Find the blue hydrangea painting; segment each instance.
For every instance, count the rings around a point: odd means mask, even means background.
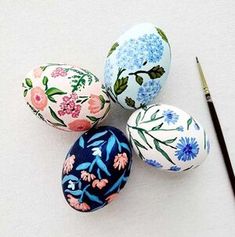
[[[153,104],[137,110],[129,117],[126,128],[128,136],[133,148],[136,153],[145,163],[162,171],[167,171],[175,173],[189,170],[198,167],[206,158],[210,150],[210,143],[207,135],[203,127],[190,115],[180,109],[170,105],[160,104]]]
[[[132,153],[127,139],[121,131],[113,127],[107,126],[103,127],[95,128],[82,135],[75,143],[70,150],[64,162],[62,173],[62,187],[65,198],[70,206],[76,210],[84,212],[94,211],[105,206],[114,199],[115,199],[120,190],[124,187],[129,175],[132,161]]]
[[[113,45],[109,51],[105,64],[104,75],[105,86],[110,96],[114,101],[119,103],[123,107],[129,109],[137,109],[147,105],[158,95],[166,80],[169,72],[171,56],[169,41],[163,31],[151,23],[144,23],[135,26],[123,34]]]

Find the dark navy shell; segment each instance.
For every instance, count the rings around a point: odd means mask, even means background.
[[[105,125],[104,127],[94,128],[82,135],[75,143],[70,150],[65,160],[62,172],[62,186],[64,195],[70,206],[79,211],[87,212],[96,210],[104,206],[115,198],[117,194],[124,186],[129,175],[132,161],[132,154],[130,146],[126,137],[119,129]]]

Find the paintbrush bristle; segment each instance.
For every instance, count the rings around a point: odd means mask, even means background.
[[[198,57],[196,57],[196,62],[199,63]]]

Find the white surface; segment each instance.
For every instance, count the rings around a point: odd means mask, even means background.
[[[198,56],[202,63],[223,128],[231,158],[235,164],[234,128],[235,86],[235,43],[235,0],[216,1],[212,0],[176,1],[149,1],[124,1],[120,0],[94,1],[83,0],[77,1],[12,1],[0,0],[0,67],[1,73],[0,86],[1,90],[0,105],[1,146],[0,153],[0,236],[8,237],[15,236],[63,237],[76,236],[125,236],[178,236],[182,237],[201,236],[235,236],[235,208],[233,196],[200,84],[194,56]],[[76,133],[65,133],[49,127],[34,116],[24,104],[21,88],[21,81],[29,70],[36,65],[47,62],[63,62],[82,65],[102,78],[104,60],[111,43],[134,24],[147,21],[155,23],[164,29],[172,45],[172,66],[167,84],[157,101],[175,105],[190,113],[202,123],[211,138],[212,150],[209,159],[198,169],[190,173],[173,175],[156,172],[154,168],[145,166],[143,162],[135,157],[129,181],[117,200],[103,209],[89,214],[82,214],[71,209],[66,203],[62,194],[60,180],[62,164],[66,153],[77,137]],[[129,113],[114,105],[110,115],[104,124],[114,125],[124,130]]]

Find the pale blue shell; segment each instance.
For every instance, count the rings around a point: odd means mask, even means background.
[[[113,45],[108,54],[105,65],[105,72],[104,74],[105,86],[111,97],[123,107],[129,109],[136,109],[141,106],[149,104],[158,94],[163,86],[164,83],[168,76],[171,58],[170,46],[168,40],[163,31],[158,28],[154,25],[150,23],[144,23],[135,26],[122,35]]]

